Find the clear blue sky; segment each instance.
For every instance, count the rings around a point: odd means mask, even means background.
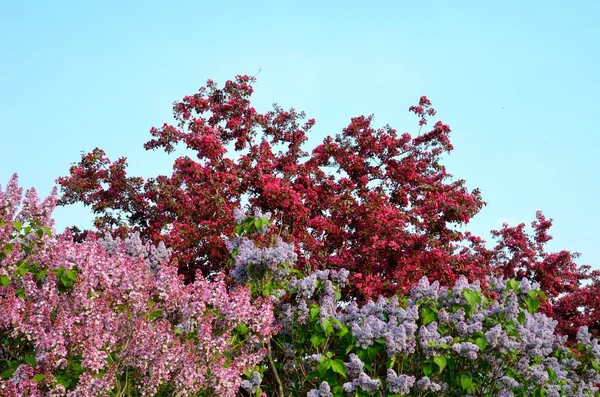
[[[111,158],[128,155],[131,173],[147,176],[169,172],[174,157],[143,151],[149,128],[171,119],[171,102],[196,91],[209,78],[222,82],[238,74],[254,74],[262,67],[254,99],[257,109],[266,111],[273,102],[303,110],[318,121],[309,145],[317,145],[325,135],[340,132],[352,116],[374,113],[380,126],[388,123],[402,132],[416,130],[416,119],[406,111],[422,95],[428,95],[442,120],[452,126],[455,150],[445,163],[452,174],[466,180],[470,188],[480,187],[488,206],[473,220],[470,229],[483,235],[503,222],[531,222],[538,208],[555,220],[553,248],[582,252],[581,262],[600,268],[600,254],[597,249],[600,214],[598,208],[600,159],[597,120],[600,86],[600,24],[600,3],[593,1],[543,1],[309,2],[206,2],[200,1],[2,2],[0,8],[0,183],[4,186],[12,172],[18,172],[23,186],[34,186],[45,195],[59,176],[67,174],[69,165],[79,159],[80,153],[101,146]],[[72,224],[88,227],[92,216],[81,207],[66,207],[55,212],[59,229]]]

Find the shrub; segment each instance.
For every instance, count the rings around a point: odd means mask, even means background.
[[[122,395],[202,395],[210,393],[222,396],[234,396],[242,382],[243,374],[262,360],[266,351],[264,347],[272,333],[273,313],[270,301],[262,299],[252,301],[249,290],[244,287],[228,290],[222,276],[210,282],[198,275],[193,283],[185,285],[169,258],[170,253],[162,246],[143,245],[136,234],[124,240],[98,239],[91,233],[84,242],[76,243],[68,232],[57,237],[53,236],[47,221],[55,204],[55,196],[38,205],[35,190],[28,191],[22,210],[18,211],[21,192],[14,176],[3,193],[0,189],[0,207],[4,208],[0,222],[0,393],[4,396],[68,395],[77,396]]]
[[[348,280],[348,272],[343,270],[319,270],[304,276],[294,268],[293,248],[276,239],[269,242],[263,239],[269,225],[268,218],[238,217],[241,222],[236,229],[236,236],[227,243],[233,255],[235,279],[239,282],[250,282],[256,295],[272,297],[276,303],[275,310],[280,332],[273,337],[274,352],[269,352],[269,364],[261,369],[264,377],[262,389],[278,395],[300,395],[328,397],[335,395],[397,395],[552,396],[599,395],[597,386],[600,382],[600,344],[589,335],[587,327],[580,328],[577,335],[577,344],[566,346],[567,338],[556,333],[557,322],[537,310],[547,298],[538,285],[525,278],[519,280],[488,277],[484,289],[478,280],[470,283],[463,276],[450,288],[423,277],[406,298],[382,297],[362,303],[340,293]]]

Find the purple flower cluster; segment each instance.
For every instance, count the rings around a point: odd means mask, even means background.
[[[318,389],[315,389],[311,390],[307,393],[307,397],[333,397],[330,386],[326,381],[323,381]]]
[[[278,239],[273,247],[257,247],[252,239],[245,237],[237,237],[227,241],[227,246],[231,253],[236,252],[235,257],[235,267],[230,274],[238,284],[243,284],[251,278],[262,278],[268,272],[274,275],[276,280],[282,280],[289,274],[290,266],[296,262],[297,258],[293,245],[286,243]]]
[[[119,247],[123,245],[126,254],[133,258],[139,258],[145,260],[150,271],[156,275],[161,266],[167,264],[170,259],[172,250],[167,248],[162,240],[156,247],[148,243],[144,244],[138,232],[134,232],[123,240],[119,238],[114,238],[108,233],[104,238],[98,239],[99,244],[103,247],[105,251],[111,255],[118,251]]]
[[[417,329],[418,309],[417,305],[404,309],[399,303],[397,297],[386,299],[381,297],[375,302],[369,301],[360,308],[355,302],[350,303],[344,310],[339,313],[338,319],[352,330],[352,334],[357,340],[356,345],[361,348],[367,348],[375,343],[376,339],[383,338],[386,342],[388,355],[407,354],[414,352],[416,345],[415,333]]]
[[[470,342],[463,342],[461,343],[457,343],[452,346],[453,351],[459,355],[467,358],[471,360],[477,360],[477,354],[480,350],[478,346]]]
[[[386,379],[387,389],[390,393],[402,395],[408,395],[416,380],[415,376],[405,375],[403,374],[398,376],[393,369],[388,369]]]
[[[343,383],[343,388],[344,392],[349,393],[354,393],[357,389],[361,389],[367,393],[372,393],[376,391],[381,388],[381,381],[377,379],[372,379],[369,375],[362,371],[359,375],[350,382]]]
[[[241,386],[241,387],[250,393],[253,393],[259,388],[262,381],[262,378],[259,372],[255,371],[254,371],[250,379],[242,381]]]

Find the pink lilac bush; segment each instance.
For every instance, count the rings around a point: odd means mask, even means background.
[[[249,289],[243,286],[228,291],[222,275],[209,282],[199,274],[193,283],[186,285],[177,273],[177,266],[170,261],[168,249],[143,244],[137,235],[121,240],[100,240],[91,232],[83,242],[76,243],[69,232],[53,237],[50,217],[56,203],[55,193],[40,203],[34,189],[28,191],[22,204],[22,191],[15,175],[0,192],[0,396],[100,396],[115,392],[119,395],[168,395],[189,396],[203,393],[234,397],[242,383],[244,373],[260,362],[266,353],[264,347],[274,331],[272,306],[269,300],[260,298],[252,302]]]

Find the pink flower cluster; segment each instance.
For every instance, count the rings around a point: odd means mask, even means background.
[[[229,291],[222,276],[209,281],[199,274],[194,282],[186,285],[177,273],[177,267],[166,260],[154,272],[143,257],[136,257],[127,252],[125,242],[120,240],[114,252],[107,252],[92,232],[82,243],[75,242],[69,232],[53,238],[49,229],[41,226],[48,223],[56,201],[54,195],[39,204],[34,190],[27,191],[25,202],[20,206],[22,192],[18,187],[17,178],[13,177],[4,192],[0,187],[0,345],[0,396],[42,395],[99,396],[112,391],[152,396],[160,391],[169,395],[187,396],[209,391],[221,396],[234,396],[242,381],[241,376],[261,361],[265,353],[263,346],[274,331],[272,305],[266,300],[251,301],[250,290],[242,287]]]

